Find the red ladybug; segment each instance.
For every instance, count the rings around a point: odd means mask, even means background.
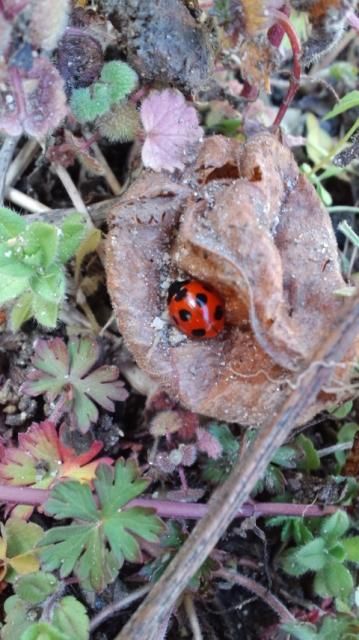
[[[221,296],[210,286],[202,282],[191,279],[181,281],[177,281],[171,284],[168,291],[168,310],[170,316],[178,328],[188,336],[202,339],[213,338],[217,336],[224,327],[224,302]]]

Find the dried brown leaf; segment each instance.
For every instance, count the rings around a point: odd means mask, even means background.
[[[300,172],[290,150],[267,132],[253,136],[244,146],[235,140],[217,136],[205,140],[195,165],[181,179],[145,172],[132,186],[112,212],[107,247],[107,265],[108,285],[121,333],[139,365],[176,399],[193,411],[229,421],[260,425],[277,409],[322,340],[342,305],[333,292],[343,286],[335,238],[329,217],[310,183]],[[226,330],[215,339],[202,341],[188,339],[171,326],[166,315],[166,294],[170,283],[186,274],[208,282],[221,292],[226,304]],[[323,407],[332,396],[319,399],[311,414]],[[349,366],[336,371],[337,379],[348,375]],[[354,352],[347,355],[352,361]]]

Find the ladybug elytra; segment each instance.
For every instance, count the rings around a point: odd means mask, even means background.
[[[224,303],[223,299],[211,286],[197,280],[191,279],[181,281],[177,281],[171,284],[168,291],[168,310],[171,318],[179,329],[188,336],[191,337],[204,339],[216,337],[224,327]]]

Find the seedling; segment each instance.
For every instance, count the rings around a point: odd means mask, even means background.
[[[57,520],[71,518],[72,524],[53,528],[46,532],[39,544],[39,549],[44,568],[49,571],[58,569],[62,578],[66,577],[74,571],[84,588],[99,591],[115,579],[124,561],[137,562],[141,561],[140,543],[139,538],[152,542],[158,542],[163,526],[162,522],[150,509],[138,507],[123,508],[128,502],[142,493],[147,485],[147,481],[140,478],[135,463],[131,461],[118,461],[114,470],[107,465],[99,465],[94,482],[96,499],[88,486],[75,481],[66,481],[55,486],[44,506],[46,512]]]
[[[118,379],[118,367],[107,365],[94,369],[100,354],[99,345],[92,338],[70,339],[67,346],[61,338],[56,338],[48,341],[38,340],[35,346],[35,355],[33,359],[34,369],[28,374],[28,378],[22,387],[23,391],[29,395],[36,396],[44,394],[49,402],[53,402],[60,398],[75,425],[80,431],[85,432],[90,428],[91,423],[98,419],[98,409],[96,404],[111,412],[115,410],[114,401],[124,401],[128,394],[124,387],[124,383]]]
[[[13,331],[17,331],[23,323],[32,318],[45,327],[54,328],[57,322],[59,309],[65,298],[66,288],[64,265],[74,254],[86,232],[86,228],[81,214],[73,214],[64,221],[61,227],[42,222],[28,223],[25,218],[7,208],[0,208],[0,305],[13,303],[10,315],[10,325]]]

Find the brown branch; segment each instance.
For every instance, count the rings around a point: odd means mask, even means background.
[[[142,638],[153,640],[161,624],[192,577],[200,567],[226,530],[239,508],[247,498],[258,480],[263,474],[278,447],[284,442],[307,408],[314,403],[321,389],[331,376],[332,368],[326,363],[335,363],[341,360],[354,340],[359,330],[359,294],[345,306],[333,325],[330,333],[319,347],[306,371],[301,374],[298,385],[283,403],[281,409],[265,425],[245,457],[233,470],[226,482],[216,490],[211,501],[209,512],[195,527],[190,535],[164,573],[133,616],[114,640],[135,640]]]
[[[222,569],[215,572],[215,577],[221,578],[230,583],[241,586],[263,600],[272,610],[276,612],[282,623],[295,622],[296,619],[280,600],[265,587],[251,578],[236,572]]]

